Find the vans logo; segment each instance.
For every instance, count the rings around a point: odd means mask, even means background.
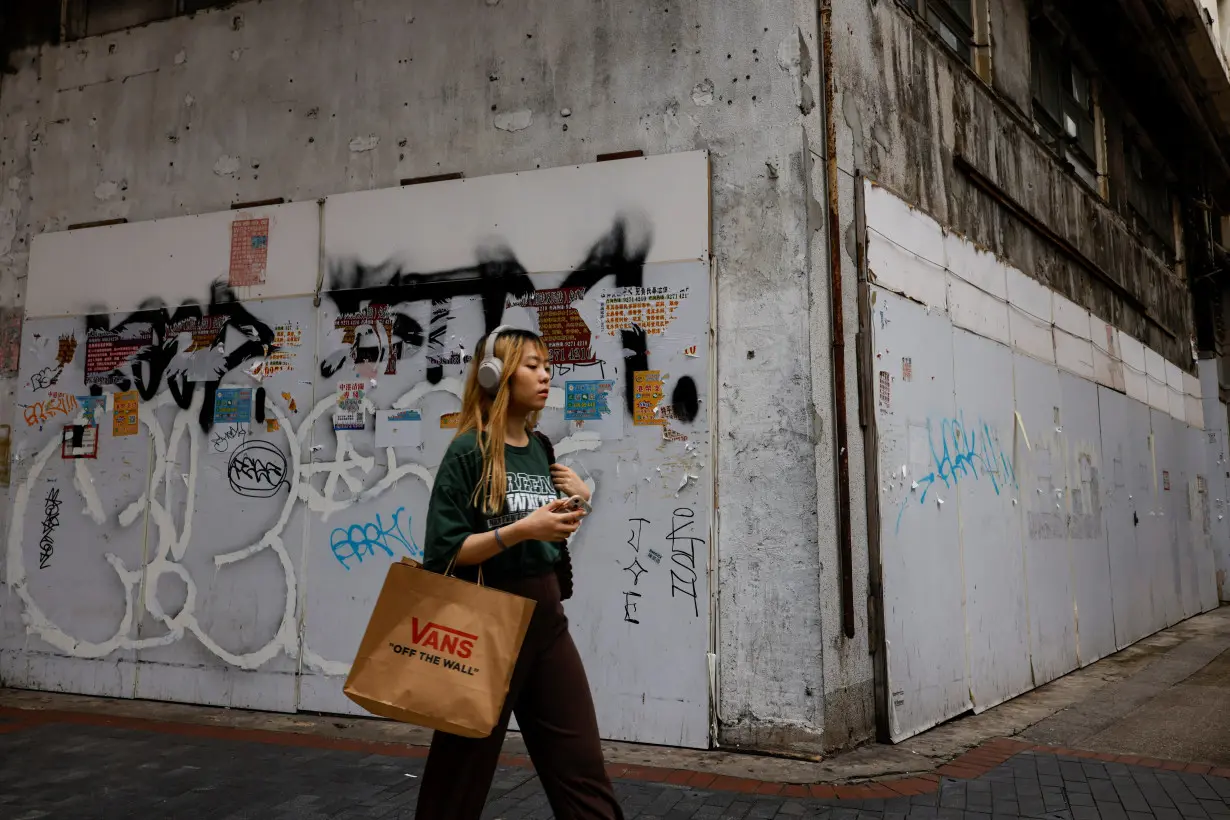
[[[412,646],[393,643],[388,644],[392,651],[407,658],[415,657],[424,662],[450,669],[472,676],[478,671],[473,667],[461,664],[458,659],[465,660],[470,658],[478,636],[432,622],[421,622],[416,618],[412,618],[411,640]],[[454,657],[444,657],[445,653]]]

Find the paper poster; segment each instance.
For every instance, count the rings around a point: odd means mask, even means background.
[[[610,414],[609,398],[614,389],[614,381],[567,381],[565,391],[565,420],[576,421],[600,420],[603,415]]]
[[[115,394],[112,422],[113,426],[113,437],[137,435],[139,429],[138,420],[138,394],[136,390],[131,390]]]
[[[68,365],[74,358],[78,345],[75,335],[70,333],[61,335],[58,340],[56,362],[62,368]]]
[[[214,423],[234,423],[245,424],[251,422],[252,396],[252,388],[221,388],[216,391],[214,407]]]
[[[635,371],[634,376],[634,402],[633,423],[638,426],[653,425],[662,425],[666,423],[665,416],[654,411],[664,399],[663,386],[660,371]]]
[[[231,226],[231,246],[229,276],[229,286],[234,287],[259,285],[264,283],[266,274],[269,232],[269,218],[235,220]]]
[[[153,343],[153,326],[148,323],[132,323],[116,331],[99,328],[88,329],[86,341],[85,386],[98,386],[114,384],[127,380],[126,376],[119,371],[139,352]]]
[[[600,317],[603,331],[613,337],[618,331],[639,328],[649,335],[661,335],[674,319],[682,301],[688,297],[688,288],[676,290],[664,287],[626,287],[603,292],[601,298]]]
[[[442,414],[440,418],[440,429],[458,429],[460,420],[460,412]]]
[[[377,410],[376,417],[375,443],[376,447],[419,447],[422,440],[421,426],[422,416],[418,410]]]
[[[581,287],[570,287],[535,291],[523,297],[508,300],[508,306],[531,307],[537,309],[539,332],[547,346],[551,362],[555,364],[584,364],[596,362],[596,358],[592,348],[592,335],[590,329],[574,305],[585,298],[585,289]]]
[[[97,458],[98,432],[98,425],[68,425],[63,428],[61,455],[63,459],[91,458]]]
[[[105,396],[76,396],[75,399],[85,418],[87,424],[100,424],[99,417],[105,412],[106,402],[107,400]]]
[[[390,310],[388,305],[372,303],[357,311],[340,313],[334,321],[334,328],[342,330],[342,342],[347,357],[357,365],[369,364],[374,371],[383,359],[384,375],[397,375],[397,363],[403,353],[403,343],[395,326],[406,317]],[[387,342],[387,353],[383,348]]]
[[[337,408],[334,413],[334,430],[362,430],[367,426],[363,404],[366,390],[364,382],[343,382],[338,384]]]

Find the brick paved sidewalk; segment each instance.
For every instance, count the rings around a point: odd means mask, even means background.
[[[74,713],[41,713],[0,710],[0,816],[9,818],[297,818],[411,818],[424,760],[422,747],[319,738],[313,736],[153,722]],[[995,741],[966,755],[932,775],[850,786],[769,783],[674,770],[611,766],[628,819],[822,817],[837,820],[859,817],[989,820],[993,817],[1026,817],[1047,820],[1142,820],[1147,817],[1211,820],[1230,817],[1230,771],[1203,766],[1035,747],[1011,741]],[[552,817],[529,762],[509,757],[497,772],[485,817],[510,819]]]

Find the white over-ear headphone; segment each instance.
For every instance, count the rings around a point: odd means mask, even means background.
[[[495,344],[499,336],[505,331],[514,330],[512,326],[502,325],[493,330],[485,339],[480,354],[480,361],[477,378],[480,385],[491,395],[495,395],[498,390],[504,367],[504,362],[495,355]]]

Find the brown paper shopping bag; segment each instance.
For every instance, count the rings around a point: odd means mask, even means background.
[[[391,564],[343,690],[346,696],[373,714],[468,737],[487,737],[500,719],[512,674],[535,605],[535,601],[421,569],[414,562]]]

